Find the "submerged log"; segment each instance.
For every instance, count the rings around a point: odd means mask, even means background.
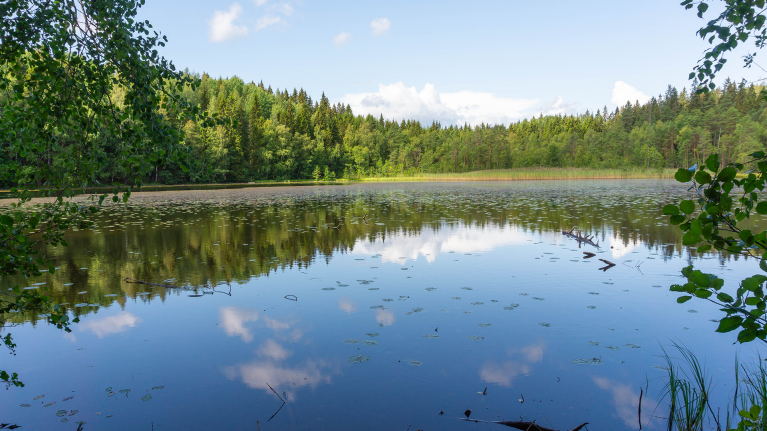
[[[512,428],[529,431],[557,431],[552,429],[539,426],[535,422],[515,421],[497,421],[493,423],[495,423],[507,426]],[[584,423],[572,429],[571,431],[579,431],[589,423]]]

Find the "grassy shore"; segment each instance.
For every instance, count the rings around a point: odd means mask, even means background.
[[[527,180],[563,180],[586,179],[670,179],[674,177],[675,169],[666,169],[662,170],[652,169],[643,170],[635,169],[630,170],[612,169],[566,168],[519,168],[517,169],[487,170],[462,173],[451,173],[435,174],[425,173],[414,176],[392,177],[374,177],[361,179],[361,181],[368,182],[424,181],[504,181]]]

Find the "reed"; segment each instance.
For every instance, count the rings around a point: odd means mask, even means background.
[[[656,169],[632,169],[628,170],[620,169],[563,168],[518,168],[514,169],[484,170],[461,173],[422,173],[411,176],[381,177],[375,177],[363,178],[362,181],[378,182],[401,181],[510,181],[533,180],[563,180],[586,179],[669,179],[673,178],[675,170],[671,169],[660,170]]]

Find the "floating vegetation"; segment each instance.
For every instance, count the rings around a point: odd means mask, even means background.
[[[420,307],[416,307],[412,309],[413,314],[414,313],[418,313],[424,311],[424,309]]]
[[[119,295],[116,294],[108,294],[104,295],[104,297],[115,297]]]
[[[62,417],[66,415],[67,414],[67,410],[59,410],[56,412],[56,416],[58,417]]]
[[[496,303],[500,301],[497,300],[491,300],[492,303]]]
[[[693,309],[689,309],[688,311],[687,309],[688,313],[698,313],[698,311]]]
[[[42,407],[48,407],[56,404],[56,402],[52,402],[50,403],[46,404]]]
[[[613,350],[620,350],[620,348],[616,346],[606,346],[606,348]]]
[[[471,305],[482,305],[485,303],[481,302],[472,302]]]
[[[365,335],[369,337],[377,337],[381,334],[377,333],[366,333]]]
[[[526,293],[521,293],[518,295],[523,296],[527,296],[530,294]]]
[[[31,405],[29,404],[24,403],[26,404],[21,404],[20,407],[31,407]]]
[[[484,337],[473,335],[472,336],[468,336],[468,339],[472,341],[480,341],[484,339]]]
[[[366,289],[368,290],[374,291],[376,290],[380,290],[379,288],[375,287],[371,288]]]
[[[623,345],[625,346],[623,347],[627,347],[635,349],[639,349],[642,347],[640,346],[632,343],[628,343]]]
[[[410,298],[409,297],[409,296],[399,296],[398,300],[401,301],[405,301]]]
[[[462,290],[473,290],[473,288],[469,287],[461,287]]]
[[[387,302],[392,302],[395,300],[388,298],[384,298],[386,299],[382,299],[382,301]]]
[[[439,338],[439,335],[433,334],[427,334],[422,336],[424,337],[422,338],[433,339]]]
[[[41,395],[39,396],[38,396],[34,398],[33,399],[33,400],[37,400],[42,398],[46,396],[45,395]]]
[[[471,311],[463,311],[463,314],[471,314]]]
[[[457,300],[461,300],[461,297],[453,297],[450,299]]]
[[[159,390],[164,389],[164,386],[156,386],[151,389],[153,390]]]
[[[585,308],[591,309],[595,309],[598,307],[591,305],[589,306],[588,306]]]
[[[594,295],[599,295],[599,293],[597,292],[588,292],[589,294]]]
[[[333,287],[324,287],[326,288],[322,288],[322,290],[326,291],[330,291],[337,290]]]
[[[615,284],[612,282],[602,282],[602,284],[611,285]]]
[[[413,366],[420,366],[423,364],[419,361],[413,360],[408,360],[409,364]]]
[[[592,358],[588,359],[584,358],[577,358],[570,361],[574,364],[583,365],[601,365],[605,363],[605,362],[597,358]]]
[[[64,402],[62,401],[67,401],[73,399],[74,397],[75,396],[70,396],[65,398],[61,401]]]
[[[115,395],[115,392],[113,391],[111,391],[107,393],[107,397],[110,397]]]
[[[143,401],[147,401],[153,398],[151,394],[147,394],[140,398],[142,402]]]
[[[433,287],[428,287],[424,289],[427,291],[433,291],[438,289],[434,287]]]
[[[492,324],[490,323],[482,323],[478,324],[479,327],[483,327],[484,328],[492,326]]]
[[[355,280],[359,283],[363,285],[367,285],[372,283],[375,281],[371,280]]]
[[[350,285],[346,284],[338,284],[338,287],[347,287]]]
[[[347,362],[354,363],[362,363],[366,362],[371,359],[370,358],[369,356],[363,355],[357,355],[350,357]]]
[[[374,305],[376,306],[371,306],[370,309],[378,309],[382,310],[387,309],[382,305]]]
[[[118,392],[120,393],[127,393],[132,391],[132,389],[123,389]]]
[[[590,341],[588,341],[588,344],[591,346],[599,346],[600,344],[600,342]]]
[[[361,343],[366,346],[375,346],[381,344],[377,341],[373,340],[363,340]]]
[[[544,298],[536,297],[532,297],[533,300],[543,301],[545,300]]]
[[[552,325],[548,323],[539,323],[540,326],[546,327],[550,327]]]
[[[342,340],[342,343],[353,345],[354,344],[360,343],[360,340],[351,338],[347,339]]]

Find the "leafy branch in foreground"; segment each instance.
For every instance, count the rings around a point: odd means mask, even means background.
[[[679,226],[685,233],[682,240],[684,246],[693,246],[704,243],[696,249],[700,253],[713,249],[759,259],[760,268],[767,272],[767,262],[763,254],[767,247],[767,231],[763,230],[755,232],[740,225],[755,213],[763,215],[767,214],[767,201],[761,201],[758,192],[764,190],[767,171],[767,157],[764,152],[755,152],[747,163],[733,163],[721,170],[718,155],[711,155],[702,166],[696,165],[689,169],[679,169],[675,175],[677,181],[685,183],[691,182],[690,191],[695,192],[696,200],[682,200],[679,205],[668,205],[663,208],[663,213],[670,216],[670,223]],[[767,276],[758,274],[743,280],[737,290],[734,297],[722,290],[725,281],[711,274],[706,274],[689,266],[683,269],[682,274],[689,280],[685,285],[671,285],[671,291],[689,293],[678,298],[678,303],[684,303],[694,296],[713,302],[722,308],[726,315],[720,322],[717,332],[728,332],[741,328],[737,340],[742,343],[758,339],[765,341],[767,337],[766,301],[764,286]],[[737,177],[747,166],[751,168],[741,177]]]
[[[204,127],[210,121],[180,96],[185,89],[193,89],[199,84],[196,78],[176,71],[174,66],[157,52],[168,39],[153,31],[150,22],[134,19],[144,0],[115,0],[106,2],[97,0],[8,0],[0,6],[0,79],[0,142],[14,157],[0,173],[0,181],[18,185],[11,190],[18,202],[0,211],[0,274],[3,278],[40,276],[42,266],[54,274],[55,264],[43,253],[47,246],[68,245],[63,235],[72,227],[89,228],[88,217],[97,212],[107,195],[80,202],[70,200],[88,186],[99,185],[94,176],[101,162],[96,151],[100,140],[111,139],[119,143],[107,160],[121,169],[123,182],[112,184],[112,201],[127,200],[133,187],[139,187],[156,167],[173,161],[188,170],[191,161],[180,126],[184,121],[195,120]],[[0,325],[4,326],[10,315],[30,311],[48,314],[48,322],[66,331],[70,322],[67,311],[42,293],[15,286],[9,291],[0,293]],[[16,374],[0,371],[0,379],[9,385],[22,386]],[[53,198],[31,206],[30,201],[36,196]],[[6,346],[14,345],[8,333]]]

